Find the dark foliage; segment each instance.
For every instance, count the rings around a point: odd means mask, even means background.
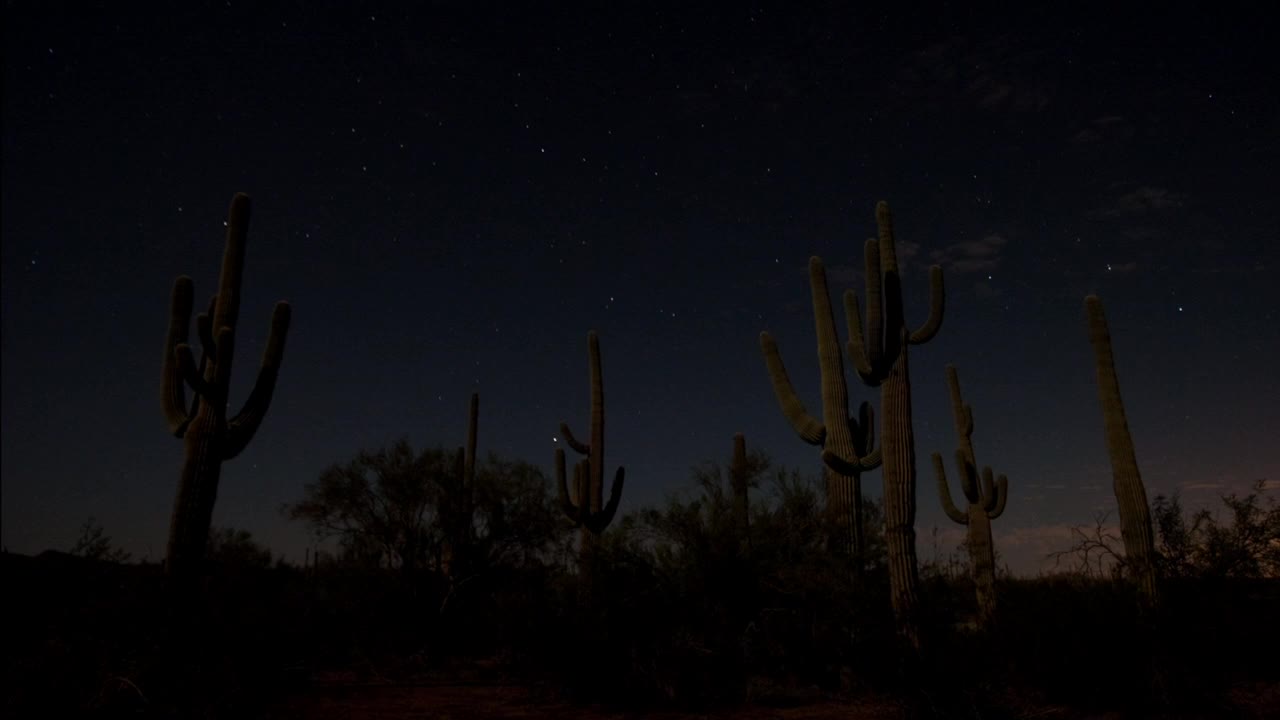
[[[1265,578],[1267,563],[1201,563],[1199,557],[1235,557],[1227,548],[1260,547],[1251,528],[1272,522],[1259,493],[1227,502],[1235,522],[1210,534],[1208,520],[1187,522],[1185,565],[1201,569],[1167,579],[1159,611],[1142,611],[1130,584],[1073,572],[1035,579],[998,578],[1001,606],[989,628],[977,630],[973,589],[963,571],[939,560],[922,568],[924,655],[910,648],[894,633],[879,503],[867,502],[870,560],[860,581],[850,558],[828,548],[832,530],[820,481],[752,459],[749,541],[736,517],[725,471],[713,465],[696,468],[690,492],[620,518],[582,560],[575,550],[576,531],[558,513],[550,481],[528,464],[491,458],[478,469],[469,574],[447,578],[430,552],[435,532],[432,453],[390,452],[360,456],[406,473],[386,486],[400,498],[421,498],[421,555],[410,582],[393,552],[327,554],[302,569],[277,561],[247,533],[220,529],[211,535],[211,574],[204,578],[192,613],[171,613],[173,588],[154,565],[122,565],[65,554],[4,557],[5,586],[17,588],[10,613],[23,620],[7,638],[5,708],[13,714],[247,717],[307,689],[324,672],[341,671],[356,682],[413,684],[444,676],[545,688],[559,699],[629,710],[803,704],[818,700],[894,698],[905,714],[930,717],[1019,717],[1038,713],[1239,716],[1232,689],[1280,679],[1280,660],[1266,651],[1280,643],[1280,584]],[[1176,529],[1172,514],[1157,509],[1156,517]],[[365,488],[375,493],[381,478],[372,473]],[[1206,568],[1232,568],[1209,579]]]

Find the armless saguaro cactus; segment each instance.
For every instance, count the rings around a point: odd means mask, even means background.
[[[249,443],[265,416],[275,388],[291,316],[290,304],[282,301],[276,305],[256,382],[240,413],[227,420],[228,395],[251,203],[247,195],[237,193],[231,201],[218,292],[211,302],[210,311],[197,317],[197,330],[203,351],[198,365],[187,341],[194,288],[190,277],[179,276],[173,287],[170,321],[162,361],[162,407],[171,432],[184,440],[185,457],[171,522],[167,551],[166,570],[176,577],[190,577],[197,573],[203,560],[222,463],[238,455]],[[189,407],[185,397],[185,386],[189,386],[196,397]]]
[[[1090,294],[1085,300],[1090,341],[1094,349],[1099,396],[1103,414],[1106,439],[1113,475],[1113,490],[1118,502],[1122,536],[1130,576],[1147,604],[1154,605],[1158,600],[1156,580],[1154,539],[1149,507],[1124,409],[1115,368],[1110,335],[1101,299]]]
[[[954,366],[947,365],[946,373],[959,445],[955,453],[962,491],[968,503],[967,512],[961,512],[953,502],[948,486],[942,457],[938,452],[931,455],[937,478],[939,495],[944,511],[950,519],[967,527],[967,544],[972,566],[980,618],[985,625],[994,615],[996,600],[994,575],[995,565],[991,526],[991,522],[1003,513],[1007,501],[1008,483],[1006,476],[1001,474],[995,483],[991,466],[983,467],[981,485],[979,484],[977,466],[972,441],[974,426],[972,408],[962,400],[957,371]]]
[[[574,466],[574,498],[570,499],[566,478],[564,448],[557,448],[555,452],[555,467],[559,491],[559,499],[563,512],[581,528],[581,540],[580,551],[584,556],[588,553],[594,536],[603,532],[615,515],[623,489],[625,469],[621,466],[617,469],[607,504],[603,503],[604,467],[604,400],[599,343],[596,332],[592,331],[588,334],[590,379],[590,436],[588,444],[579,443],[566,423],[560,423],[560,432],[568,445],[585,457]]]
[[[479,395],[473,392],[470,402],[467,439],[465,447],[458,447],[455,462],[454,475],[451,479],[456,485],[450,488],[444,502],[445,516],[444,541],[441,556],[442,570],[450,580],[455,580],[468,570],[469,558],[473,537],[476,457]]]
[[[748,490],[750,469],[748,465],[744,434],[738,433],[734,435],[733,453],[730,466],[730,476],[733,495],[733,506],[734,524],[742,539],[741,547],[750,547]]]
[[[760,343],[775,395],[783,412],[797,433],[805,442],[822,447],[828,500],[828,509],[838,521],[841,531],[835,542],[858,560],[856,567],[862,567],[863,540],[861,474],[880,465],[880,449],[874,449],[874,421],[871,405],[862,402],[858,418],[850,417],[847,388],[841,352],[823,262],[818,256],[810,257],[809,273],[820,369],[822,401],[822,422],[809,415],[790,381],[775,340],[767,331],[760,334]]]
[[[884,493],[885,532],[888,551],[892,603],[901,633],[914,645],[919,646],[917,619],[918,591],[918,568],[915,545],[916,471],[907,347],[926,343],[936,335],[942,323],[945,299],[942,270],[936,265],[930,268],[931,309],[927,321],[912,333],[906,326],[891,214],[887,203],[880,201],[876,209],[879,239],[865,242],[865,273],[868,303],[865,340],[857,295],[850,290],[844,294],[850,337],[848,349],[855,368],[865,385],[881,388],[882,421],[881,440]]]

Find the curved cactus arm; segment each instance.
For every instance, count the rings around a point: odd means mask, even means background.
[[[193,296],[193,282],[188,276],[180,276],[175,282],[172,292],[170,316],[164,347],[161,372],[162,376],[161,401],[163,412],[170,431],[175,437],[182,437],[192,417],[188,413],[185,391],[185,379],[180,367],[177,346],[186,344],[188,339]]]
[[[824,450],[821,455],[825,465],[841,475],[850,476],[876,469],[881,465],[882,457],[880,447],[863,457],[853,460],[844,458],[832,450]]]
[[[174,348],[175,360],[178,372],[185,383],[192,388],[197,397],[204,397],[213,391],[211,384],[204,379],[202,372],[205,362],[203,361],[197,366],[191,347],[185,343],[181,343]]]
[[[225,412],[226,394],[230,379],[232,359],[234,354],[235,332],[233,328],[225,326],[218,330],[215,341],[214,377],[212,378],[211,387],[215,394],[214,396],[206,396],[206,401],[217,401]]]
[[[243,451],[256,432],[266,414],[271,402],[278,376],[291,316],[291,309],[288,303],[282,302],[277,304],[273,315],[271,329],[254,386],[240,412],[228,422],[226,443],[224,447],[224,459],[231,459]]]
[[[970,503],[976,503],[981,501],[978,472],[966,451],[962,448],[957,448],[955,452],[955,461],[961,476],[961,486],[963,494]]]
[[[557,448],[555,452],[555,471],[558,489],[558,501],[563,512],[571,519],[576,521],[579,511],[570,497],[567,483],[565,463],[565,454],[563,449]],[[577,477],[575,477],[575,491],[577,488]],[[577,475],[575,465],[575,476]]]
[[[936,335],[942,325],[945,307],[945,291],[942,267],[933,264],[930,268],[930,313],[928,318],[922,326],[910,334],[909,343],[915,345],[927,343]]]
[[[960,524],[968,524],[967,514],[961,512],[954,503],[950,493],[945,471],[943,460],[940,454],[935,452],[931,456],[936,475],[939,495],[944,512],[952,520]]]
[[[616,472],[610,491],[610,497],[607,503],[599,512],[591,514],[585,524],[590,532],[599,535],[604,531],[614,518],[621,498],[625,476],[625,468],[620,466]]]
[[[843,296],[846,315],[847,330],[850,338],[846,346],[850,361],[855,371],[866,385],[873,387],[879,385],[880,379],[867,354],[867,348],[864,339],[860,308],[856,293],[848,289]]]
[[[972,434],[974,428],[972,410],[971,406],[964,403],[958,377],[958,371],[954,365],[948,364],[945,369],[945,373],[950,397],[956,431],[963,445]]]
[[[589,445],[584,444],[576,439],[568,425],[563,422],[560,425],[560,431],[567,444],[577,452],[584,455],[590,455],[590,449]]]
[[[585,458],[575,464],[574,475],[574,482],[575,502],[578,509],[578,518],[579,525],[587,517],[591,510],[590,461]]]
[[[989,519],[994,520],[1001,516],[1005,508],[1008,495],[1008,481],[1006,476],[1001,473],[996,482],[995,491],[987,499],[985,506],[988,512]]]
[[[855,445],[855,451],[864,456],[868,456],[876,444],[875,423],[875,415],[873,406],[867,401],[863,401],[859,407],[859,415],[858,419],[850,418],[850,423]]]
[[[206,354],[211,352],[215,344],[214,336],[212,326],[212,320],[217,300],[217,294],[211,297],[206,312],[200,313],[197,317],[197,333],[203,350]]]
[[[822,423],[808,413],[797,395],[786,371],[775,341],[768,332],[761,332],[760,343],[774,391],[782,410],[799,436],[806,442],[812,445],[821,445],[825,437],[826,429]]]

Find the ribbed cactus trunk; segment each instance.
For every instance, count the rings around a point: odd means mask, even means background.
[[[914,645],[919,645],[917,621],[918,611],[918,567],[914,524],[916,512],[916,470],[907,351],[905,342],[897,359],[882,386],[882,405],[883,425],[881,438],[884,490],[885,537],[888,553],[892,606],[899,625],[899,633]]]
[[[1102,303],[1098,297],[1091,295],[1085,299],[1090,341],[1094,349],[1099,396],[1103,414],[1106,439],[1113,475],[1113,490],[1118,502],[1122,536],[1130,576],[1147,605],[1154,606],[1158,601],[1155,560],[1154,537],[1149,507],[1125,413],[1114,363],[1111,339]]]
[[[919,648],[918,609],[918,568],[915,544],[916,476],[908,352],[909,346],[927,343],[937,334],[943,320],[945,297],[941,267],[934,265],[930,270],[930,313],[925,323],[912,333],[906,326],[891,213],[883,200],[875,208],[879,237],[865,243],[867,314],[864,325],[856,293],[845,293],[850,338],[849,353],[855,368],[865,385],[881,387],[882,414],[881,451],[883,466],[885,533],[889,556],[891,596],[900,634],[913,645]]]
[[[249,443],[264,418],[274,392],[291,315],[290,306],[284,302],[277,303],[272,318],[271,329],[255,384],[241,411],[228,421],[226,412],[251,204],[246,194],[234,195],[228,215],[226,240],[217,295],[212,299],[209,312],[197,316],[197,330],[203,351],[198,365],[188,341],[193,288],[190,278],[182,275],[175,282],[162,362],[162,408],[171,432],[184,440],[184,461],[171,520],[165,571],[176,578],[191,578],[199,572],[205,553],[212,513],[215,504],[222,463],[238,455]],[[185,390],[189,385],[196,398],[188,405]]]
[[[730,476],[733,495],[733,512],[735,528],[742,540],[741,545],[745,548],[750,548],[749,502],[748,498],[749,472],[745,443],[745,436],[741,433],[734,435],[733,453],[730,466]]]
[[[975,592],[980,616],[984,624],[993,618],[996,604],[995,583],[995,559],[990,517],[985,509],[976,504],[971,504],[968,509],[968,527],[967,542],[975,586]]]
[[[478,394],[473,393],[470,400],[467,439],[465,447],[458,448],[456,457],[453,482],[457,484],[452,487],[446,501],[446,523],[443,546],[441,550],[441,570],[451,581],[455,581],[470,570],[470,553],[473,537],[476,454],[478,429]]]

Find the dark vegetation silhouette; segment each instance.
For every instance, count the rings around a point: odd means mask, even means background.
[[[472,395],[463,447],[416,449],[406,438],[326,467],[282,512],[314,532],[318,541],[301,566],[276,557],[246,531],[208,526],[220,466],[260,423],[278,368],[289,311],[279,307],[258,383],[239,422],[221,417],[231,343],[248,205],[241,195],[233,202],[220,296],[198,323],[206,357],[197,365],[185,343],[191,289],[179,279],[165,355],[167,408],[188,444],[166,568],[130,559],[91,518],[69,552],[3,556],[11,628],[6,637],[5,711],[14,716],[327,717],[317,694],[411,686],[429,695],[441,685],[523,686],[528,704],[559,702],[603,712],[818,707],[810,717],[846,716],[871,703],[891,716],[955,717],[1136,716],[1262,716],[1280,684],[1280,512],[1262,480],[1246,496],[1224,495],[1225,515],[1184,511],[1177,495],[1147,506],[1125,421],[1100,302],[1086,301],[1123,534],[1116,539],[1102,519],[1060,555],[1067,570],[1031,579],[1000,573],[988,523],[1006,506],[1007,482],[984,469],[980,484],[971,442],[973,418],[949,372],[967,514],[953,507],[939,466],[940,497],[949,517],[970,523],[963,547],[916,562],[914,453],[906,350],[938,332],[944,308],[941,272],[933,269],[930,319],[915,333],[905,329],[889,208],[877,206],[880,238],[866,243],[867,333],[855,294],[846,292],[850,357],[864,383],[882,388],[880,433],[868,403],[851,419],[821,260],[810,265],[823,377],[823,421],[804,413],[767,334],[761,339],[777,398],[801,437],[823,448],[820,476],[774,465],[739,432],[726,459],[694,466],[686,490],[617,517],[623,470],[604,500],[604,397],[598,336],[589,333],[590,437],[583,444],[562,424],[564,442],[581,455],[570,484],[563,448],[556,449],[554,477],[525,461],[478,453],[479,397]],[[858,474],[872,469],[878,452],[885,472],[883,497],[862,497]],[[181,398],[183,381],[198,390],[192,409]]]

